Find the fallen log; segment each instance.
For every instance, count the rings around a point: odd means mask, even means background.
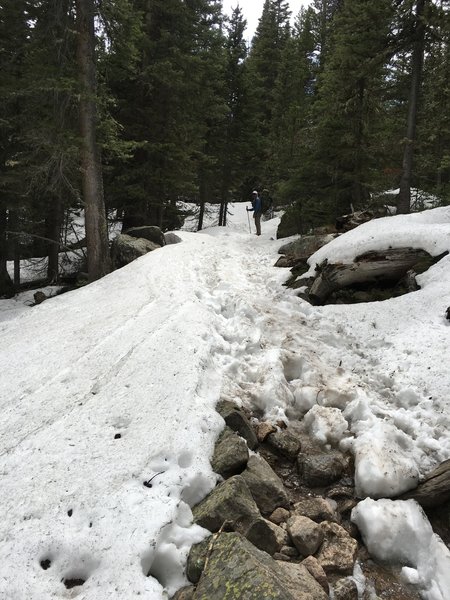
[[[323,304],[332,293],[343,288],[362,283],[385,283],[398,281],[412,268],[423,261],[433,264],[435,259],[424,250],[411,248],[391,248],[381,251],[371,251],[356,257],[353,263],[330,263],[326,260],[316,267],[317,274],[309,292],[310,301],[314,304]]]
[[[402,500],[413,499],[424,507],[433,507],[441,505],[450,500],[450,459],[443,462],[431,472],[427,476],[415,489],[401,495],[398,499]]]

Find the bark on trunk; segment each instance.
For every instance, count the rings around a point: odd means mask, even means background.
[[[417,0],[416,9],[416,26],[415,39],[411,61],[411,83],[408,112],[407,128],[402,167],[402,174],[400,182],[400,189],[397,202],[397,214],[406,214],[410,212],[411,200],[411,185],[416,127],[417,115],[419,98],[422,76],[425,39],[425,25],[424,16],[426,0]]]
[[[428,475],[424,481],[415,489],[400,496],[400,500],[414,499],[420,504],[425,507],[431,507],[438,506],[450,500],[450,459],[442,463]]]
[[[54,243],[48,242],[47,247],[48,257],[47,276],[49,283],[54,283],[58,281],[59,275],[59,255],[61,230],[63,222],[63,212],[61,198],[56,196],[47,211],[46,226],[46,237],[54,241]]]
[[[82,140],[81,153],[82,188],[85,207],[86,232],[89,280],[93,281],[107,274],[111,269],[109,252],[100,155],[96,139],[97,110],[96,103],[96,77],[95,54],[94,11],[93,0],[76,0],[78,42],[77,43],[77,58],[81,91],[80,98],[80,131]]]
[[[7,270],[7,241],[6,237],[7,223],[7,212],[6,208],[0,208],[0,297],[10,297],[14,296],[13,284]]]

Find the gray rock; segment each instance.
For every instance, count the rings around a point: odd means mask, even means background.
[[[240,475],[236,475],[217,486],[209,495],[193,508],[193,514],[195,522],[212,532],[217,532],[225,522],[229,522],[233,528],[247,526],[254,521],[261,517],[257,506],[244,479]]]
[[[349,578],[345,578],[337,581],[333,586],[334,596],[334,600],[358,600],[358,590],[356,584],[354,580]]]
[[[291,558],[294,558],[299,556],[298,550],[294,547],[290,545],[286,546],[282,546],[280,550],[280,552],[287,556]]]
[[[325,571],[315,557],[309,556],[300,563],[305,567],[321,586],[328,595],[329,589],[329,585]]]
[[[335,521],[339,518],[333,507],[332,502],[322,497],[309,496],[300,499],[299,501],[295,503],[292,512],[293,514],[307,517],[313,521],[320,522],[325,520],[330,521]]]
[[[253,450],[258,446],[258,441],[255,433],[248,419],[242,410],[241,410],[233,403],[229,401],[223,400],[217,404],[216,409],[219,414],[224,418],[226,424],[231,429],[239,433],[247,442],[249,448]]]
[[[342,454],[336,451],[326,453],[313,455],[299,454],[297,461],[299,475],[303,478],[306,484],[311,487],[321,487],[326,486],[340,479],[346,467]]]
[[[283,245],[279,248],[278,252],[285,255],[285,262],[282,266],[293,266],[298,260],[305,261],[315,252],[323,246],[333,240],[336,236],[336,234],[327,234],[325,235],[314,235],[302,236],[298,239]]]
[[[204,540],[192,546],[189,553],[186,565],[186,575],[189,581],[194,584],[197,584],[203,571],[209,547],[214,541],[212,535]]]
[[[335,523],[324,521],[320,526],[324,535],[324,540],[316,557],[326,573],[333,573],[352,574],[358,547],[356,540],[351,537],[344,528]]]
[[[202,576],[195,591],[193,600],[251,600],[327,600],[328,597],[320,586],[304,567],[274,560],[265,553],[257,549],[247,540],[235,533],[221,533],[214,544]]]
[[[254,455],[250,457],[245,470],[242,474],[243,479],[247,484],[256,503],[263,514],[269,514],[279,507],[288,508],[289,502],[285,488],[281,480],[272,469],[268,463],[261,457]]]
[[[165,241],[166,245],[176,244],[182,242],[182,240],[179,236],[172,232],[169,232],[164,234]]]
[[[165,237],[163,233],[159,227],[155,226],[143,226],[131,228],[124,232],[127,235],[136,238],[142,238],[152,242],[160,246],[164,246],[166,243]]]
[[[276,526],[261,517],[256,519],[252,522],[243,526],[238,523],[237,530],[257,548],[271,555],[280,551],[284,541],[284,538],[280,537],[279,532],[273,529]]]
[[[136,238],[124,234],[120,234],[114,239],[111,246],[111,255],[114,268],[120,268],[130,263],[136,259],[160,247],[160,246],[143,238]]]
[[[172,600],[193,600],[194,596],[195,589],[194,586],[186,586],[176,592],[174,596],[173,595]]]
[[[289,517],[290,517],[290,512],[286,509],[280,507],[280,508],[275,509],[271,515],[269,516],[269,520],[273,523],[277,525],[279,525],[282,523],[286,522]]]
[[[280,430],[270,434],[267,439],[268,444],[281,454],[291,460],[295,460],[301,449],[301,441],[295,436],[288,431],[284,430]]]
[[[245,469],[249,456],[248,448],[246,442],[234,432],[230,428],[226,427],[219,437],[217,441],[211,463],[213,470],[221,475],[225,478],[241,473]]]
[[[306,556],[314,554],[320,546],[324,538],[324,534],[320,526],[310,519],[302,516],[292,516],[287,523],[287,529],[293,543],[301,555]]]

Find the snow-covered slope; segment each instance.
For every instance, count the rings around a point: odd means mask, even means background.
[[[444,319],[444,309],[450,305],[450,260],[445,258],[420,279],[424,289],[411,295],[381,303],[313,308],[281,286],[289,271],[272,267],[281,241],[274,240],[277,220],[263,223],[263,236],[249,235],[245,205],[235,205],[227,228],[212,228],[198,234],[182,232],[183,243],[159,249],[95,283],[19,313],[10,308],[0,326],[1,525],[0,598],[24,600],[76,597],[92,600],[165,597],[183,583],[182,567],[190,544],[204,537],[204,531],[191,523],[191,508],[217,481],[208,464],[222,421],[213,408],[219,397],[246,403],[273,420],[285,415],[295,419],[307,413],[306,423],[318,438],[352,448],[356,455],[358,485],[362,495],[387,496],[413,485],[419,474],[450,455],[449,374],[444,360],[449,353],[449,322]],[[448,211],[424,212],[440,250],[450,222]],[[391,217],[390,227],[404,229],[405,217]],[[330,422],[330,407],[340,408],[343,416]],[[63,580],[86,580],[69,591]],[[421,583],[429,587],[431,575]],[[437,591],[431,600],[442,600]]]

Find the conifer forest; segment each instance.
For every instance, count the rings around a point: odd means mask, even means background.
[[[275,205],[291,216],[299,233],[334,222],[339,215],[384,203],[383,191],[400,189],[392,200],[401,214],[410,211],[412,188],[434,195],[440,204],[450,203],[450,0],[314,0],[292,20],[287,0],[265,0],[253,41],[249,44],[244,15],[238,5],[227,18],[219,0],[0,0],[0,296],[13,285],[5,263],[33,256],[47,257],[47,279],[54,283],[58,278],[58,257],[74,214],[84,213],[86,225],[87,266],[90,281],[109,272],[108,228],[113,224],[123,231],[135,226],[155,225],[166,231],[181,227],[180,204],[197,205],[198,229],[202,229],[205,205],[216,204],[220,226],[226,224],[228,203],[249,199],[252,189],[267,190]]]

